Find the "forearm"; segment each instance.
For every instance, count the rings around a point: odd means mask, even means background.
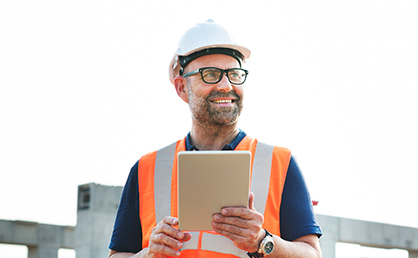
[[[115,252],[117,251],[111,250],[110,251],[108,258],[144,258],[146,257],[146,253],[148,249],[147,247],[139,252],[135,254],[136,253]]]
[[[275,244],[274,248],[273,253],[265,257],[273,258],[277,257],[284,258],[321,258],[322,256],[319,244],[319,241],[316,235],[308,235],[297,239],[293,241],[287,241],[280,238],[281,237],[274,236],[274,240]]]
[[[109,258],[136,258],[136,254],[132,253],[114,253],[114,254],[108,257]]]

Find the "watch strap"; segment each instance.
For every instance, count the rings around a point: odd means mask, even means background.
[[[252,258],[259,258],[264,257],[264,254],[262,253],[257,252],[251,253],[247,252],[247,255]]]

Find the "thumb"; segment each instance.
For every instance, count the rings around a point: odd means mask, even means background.
[[[254,196],[253,192],[250,191],[249,196],[249,209],[256,211],[255,207],[254,206]]]
[[[191,235],[189,232],[184,232],[184,237],[179,241],[184,242],[186,242],[190,240],[192,236]]]

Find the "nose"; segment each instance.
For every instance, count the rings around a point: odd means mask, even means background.
[[[228,92],[232,90],[233,88],[232,84],[229,81],[227,77],[226,73],[223,73],[221,81],[217,84],[217,89],[220,91],[224,92]]]

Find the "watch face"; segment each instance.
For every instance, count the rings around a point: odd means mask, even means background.
[[[264,252],[265,254],[269,254],[273,251],[274,245],[275,244],[271,241],[267,242],[264,248]]]

